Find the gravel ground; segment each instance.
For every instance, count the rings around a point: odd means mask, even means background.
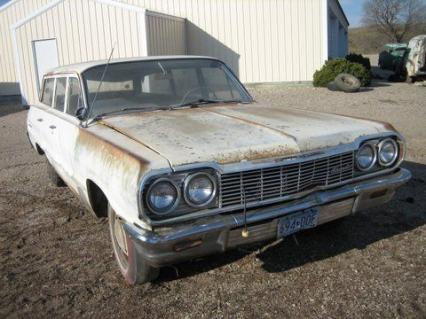
[[[426,89],[405,84],[376,83],[373,87],[356,94],[346,94],[311,88],[296,88],[258,87],[250,89],[257,100],[277,105],[359,116],[391,122],[408,140],[408,157],[404,166],[412,170],[414,178],[399,191],[395,199],[390,203],[348,218],[337,229],[326,226],[299,234],[297,243],[291,238],[263,246],[254,246],[162,269],[159,280],[152,284],[136,287],[126,286],[115,264],[110,245],[106,220],[96,220],[85,211],[73,194],[66,188],[54,188],[48,185],[43,158],[30,149],[25,136],[26,111],[12,103],[0,105],[0,317],[78,317],[203,318],[299,317],[304,318],[333,317],[367,318],[372,317],[395,317],[426,318]]]

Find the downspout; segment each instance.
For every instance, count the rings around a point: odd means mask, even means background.
[[[322,27],[323,33],[323,50],[322,55],[323,53],[323,59],[324,63],[328,60],[329,54],[329,0],[322,0],[322,9],[323,23]]]

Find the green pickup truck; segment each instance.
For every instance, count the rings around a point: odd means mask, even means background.
[[[388,44],[384,45],[384,50],[380,53],[379,58],[379,66],[381,69],[395,71],[397,67],[403,60],[408,47],[407,48],[407,44],[396,43]]]

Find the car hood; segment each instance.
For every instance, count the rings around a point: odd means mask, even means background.
[[[389,124],[331,114],[277,107],[273,107],[257,103],[252,104],[222,105],[164,111],[132,113],[103,119],[101,123],[148,147],[167,159],[172,166],[204,162],[233,163],[245,160],[254,160],[290,156],[303,152],[311,151],[353,142],[358,137],[393,130]]]

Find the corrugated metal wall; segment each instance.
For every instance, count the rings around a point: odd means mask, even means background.
[[[320,68],[327,57],[327,22],[327,1],[323,0],[116,0],[124,5],[128,4],[176,16],[189,18],[184,29],[181,23],[174,25],[169,21],[159,23],[156,17],[148,18],[150,54],[174,54],[185,53],[182,48],[183,38],[171,43],[182,30],[186,29],[186,53],[190,54],[215,56],[227,62],[241,78],[245,82],[310,81],[316,69]],[[117,10],[110,5],[97,3],[92,0],[68,0],[37,18],[19,32],[19,37],[26,41],[53,37],[54,31],[61,35],[58,45],[60,65],[107,57],[113,43],[117,43],[114,57],[137,56],[146,55],[146,45],[140,47],[141,33],[145,37],[145,23],[141,24],[134,14],[124,8]],[[0,42],[2,49],[0,53],[0,81],[3,85],[17,81],[14,52],[10,34],[10,26],[54,0],[15,0],[12,5],[0,12]],[[30,52],[24,52],[22,58],[26,69],[31,58]],[[84,23],[75,23],[77,18],[84,19]],[[174,29],[178,29],[177,33],[169,34]],[[6,94],[2,90],[0,83],[0,94]],[[157,41],[161,37],[166,41]]]
[[[144,11],[137,12],[105,4],[92,0],[65,0],[52,8],[19,27],[16,32],[16,37],[20,54],[21,76],[21,85],[28,103],[37,101],[36,73],[33,54],[32,41],[53,38],[57,38],[59,64],[63,65],[81,62],[90,60],[105,59],[110,55],[111,48],[115,45],[113,58],[142,56],[146,56],[147,52],[145,32],[145,18]]]
[[[325,19],[323,7],[327,2],[320,0],[122,0],[120,1],[156,11],[187,18],[188,53],[214,56],[224,60],[231,66],[244,82],[308,81],[312,80],[312,76],[315,70],[320,68],[326,58],[324,54],[327,34],[323,35]]]
[[[12,34],[10,29],[13,24],[29,15],[45,4],[52,0],[19,0],[13,2],[0,12],[0,91],[0,95],[10,95],[19,94],[19,87],[17,81],[16,67],[14,58],[15,56],[12,40]]]
[[[185,21],[184,19],[148,11],[146,13],[146,24],[148,55],[186,55],[186,38]]]

